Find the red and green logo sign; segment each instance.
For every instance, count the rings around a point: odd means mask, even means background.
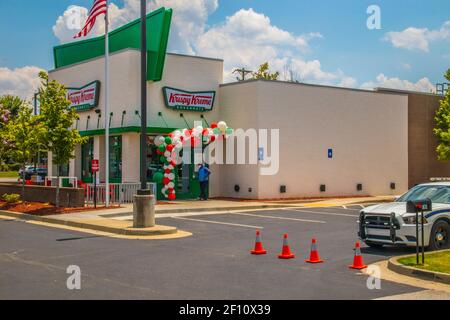
[[[186,110],[203,112],[212,110],[214,105],[215,95],[215,91],[209,91],[191,92],[173,88],[168,87],[164,87],[163,92],[165,100],[165,103],[168,108],[179,110]]]
[[[77,111],[81,111],[88,110],[98,107],[100,88],[100,81],[94,81],[81,88],[67,88],[67,98],[71,103],[71,107],[75,108]]]

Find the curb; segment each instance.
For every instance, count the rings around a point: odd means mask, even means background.
[[[406,276],[415,277],[424,280],[432,281],[446,284],[450,284],[450,274],[443,273],[439,272],[424,270],[404,265],[398,262],[399,259],[413,256],[415,255],[403,255],[405,256],[394,257],[388,260],[388,266],[387,264],[388,269],[395,272]],[[450,251],[449,249],[444,251]]]
[[[162,226],[158,226],[150,228],[137,229],[131,228],[120,228],[75,221],[50,218],[43,216],[37,216],[26,214],[0,210],[0,215],[21,219],[27,221],[37,221],[52,224],[67,226],[78,228],[104,232],[120,235],[127,236],[151,236],[172,235],[177,233],[178,229],[175,227],[169,227],[165,226],[161,229]]]

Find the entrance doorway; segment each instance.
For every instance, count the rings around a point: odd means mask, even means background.
[[[94,138],[90,137],[88,141],[84,144],[81,147],[81,158],[82,162],[81,166],[82,174],[81,178],[84,183],[93,183],[93,179],[91,171],[91,165],[92,161],[94,158]]]
[[[109,143],[109,177],[110,183],[122,183],[122,136],[110,136]]]
[[[194,164],[182,164],[177,166],[174,171],[176,177],[174,181],[175,185],[175,191],[178,199],[182,200],[193,199],[197,199],[200,194],[200,187],[198,182],[196,169]],[[160,160],[160,156],[157,152],[157,148],[153,142],[157,135],[154,135],[148,135],[147,140],[148,149],[147,158],[147,180],[152,183],[154,173],[158,171],[163,172],[163,164]],[[165,200],[161,194],[162,184],[158,184],[158,193],[157,198],[160,200]],[[193,163],[193,148],[191,151],[192,159],[191,163]]]

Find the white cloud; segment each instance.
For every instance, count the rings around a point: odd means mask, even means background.
[[[169,50],[176,52],[180,52],[190,54],[195,54],[194,45],[198,36],[204,33],[208,16],[218,8],[218,0],[153,0],[148,3],[148,12],[152,11],[162,6],[168,7],[174,9],[169,44]],[[78,32],[87,17],[88,8],[76,6],[69,6],[62,15],[58,17],[53,29],[55,36],[63,43],[80,40],[73,39],[74,34]],[[109,13],[110,29],[112,30],[140,17],[140,0],[124,0],[124,6],[119,8],[116,4],[112,3],[109,6]],[[104,34],[104,19],[99,17],[94,28],[88,36],[83,39],[94,37]],[[81,26],[74,24],[74,21],[80,21]],[[74,14],[79,18],[74,18]]]
[[[301,57],[304,53],[310,51],[310,40],[317,38],[322,38],[322,34],[315,32],[299,36],[274,26],[268,17],[251,9],[241,9],[231,16],[227,17],[224,23],[210,28],[199,37],[195,47],[199,55],[223,58],[225,66],[225,81],[234,81],[237,76],[231,72],[238,67],[244,67],[255,71],[261,63],[268,61],[272,71],[279,71],[283,81],[292,78],[299,81],[334,85],[351,86],[356,84],[356,80],[346,76],[341,71],[331,72],[324,71],[319,60],[306,60]]]
[[[420,28],[410,27],[404,30],[399,32],[393,31],[387,33],[383,39],[384,40],[392,43],[393,47],[400,48],[411,50],[420,50],[425,52],[429,52],[429,46],[431,42],[450,39],[450,21],[446,21],[440,29],[432,30],[427,29],[429,28]]]
[[[371,89],[379,87],[404,90],[415,91],[426,92],[430,93],[435,91],[435,86],[431,83],[429,79],[425,77],[414,83],[407,80],[403,80],[395,77],[391,78],[388,77],[383,74],[379,74],[376,79],[376,81],[370,81],[362,84],[361,87],[367,89]]]
[[[385,87],[429,92],[435,88],[428,79],[424,78],[415,83],[397,78],[390,78],[381,73],[374,81],[366,82],[360,86],[355,78],[347,75],[341,70],[325,70],[319,60],[315,59],[306,60],[303,56],[311,51],[311,41],[323,37],[319,32],[312,32],[301,35],[297,35],[273,25],[269,17],[250,9],[241,9],[230,16],[222,23],[212,26],[207,26],[208,16],[218,8],[218,0],[150,0],[148,7],[149,12],[162,6],[169,7],[174,9],[169,42],[169,51],[195,55],[223,58],[225,66],[225,81],[235,81],[236,75],[232,73],[235,68],[244,67],[255,71],[261,63],[268,61],[272,71],[279,71],[281,80],[293,79],[302,82],[349,87],[360,87],[364,88]],[[440,30],[409,28],[401,32],[388,32],[384,39],[391,42],[395,47],[428,51],[430,42],[442,39],[450,38],[450,21],[444,24]],[[120,8],[112,3],[109,8],[111,30],[139,17],[140,5],[139,0],[124,0],[124,5]],[[69,30],[67,26],[70,16],[69,8],[57,20],[54,27],[54,34],[63,42],[71,41],[77,30]],[[104,32],[104,21],[100,18],[91,36],[97,36]],[[87,14],[87,8],[77,7],[82,14]],[[408,71],[412,67],[405,63],[401,66]]]
[[[0,95],[8,94],[12,95],[16,95],[24,99],[32,100],[33,95],[37,90],[40,84],[40,80],[37,74],[43,69],[33,66],[26,66],[21,68],[12,69],[0,67]]]

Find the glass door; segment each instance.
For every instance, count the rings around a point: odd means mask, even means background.
[[[109,177],[110,183],[122,183],[122,136],[110,136],[109,147]]]
[[[91,167],[92,161],[94,157],[94,141],[93,137],[90,137],[88,141],[84,144],[81,147],[81,157],[82,163],[81,167],[82,172],[81,174],[81,178],[84,183],[92,183],[93,179],[91,171]]]

